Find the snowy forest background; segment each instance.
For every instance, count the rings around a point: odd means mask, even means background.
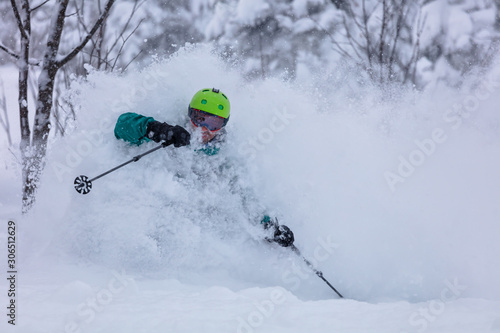
[[[85,64],[90,64],[94,69],[121,72],[131,67],[140,68],[150,63],[152,58],[169,56],[188,43],[208,43],[228,62],[239,67],[248,79],[275,77],[310,84],[311,76],[334,91],[343,87],[347,75],[360,86],[373,83],[385,86],[398,85],[420,90],[439,83],[459,88],[465,75],[486,70],[496,53],[500,29],[500,2],[493,0],[427,0],[423,1],[365,0],[348,1],[334,0],[223,0],[173,0],[169,1],[149,0],[123,0],[114,4],[111,14],[92,41],[59,75],[55,98],[53,135],[61,135],[75,115],[60,93],[75,79],[86,74]],[[61,53],[69,51],[74,41],[82,37],[88,30],[91,22],[103,10],[98,5],[102,2],[76,1],[70,1],[61,47]],[[31,58],[41,60],[43,53],[54,1],[49,1],[33,12]],[[0,5],[1,16],[1,45],[11,50],[19,50],[19,34],[10,1],[2,1]],[[2,139],[13,145],[12,136],[16,136],[17,126],[10,126],[4,111],[2,117]],[[0,52],[0,65],[15,64],[15,59],[5,52]],[[38,66],[32,66],[31,87],[36,87]],[[359,87],[351,87],[353,94]],[[11,114],[10,122],[15,122]]]
[[[74,64],[72,72],[78,75],[85,74],[82,63],[91,63],[94,68],[106,70],[124,70],[130,63],[139,66],[149,63],[152,55],[163,56],[171,55],[187,43],[211,43],[227,60],[242,66],[249,78],[279,76],[289,79],[295,79],[302,71],[332,73],[341,66],[354,66],[359,73],[376,82],[388,82],[407,83],[421,90],[432,81],[443,80],[452,85],[460,85],[460,75],[468,74],[477,66],[487,66],[494,55],[500,27],[499,2],[494,0],[435,0],[417,1],[367,0],[348,1],[304,0],[273,1],[259,0],[192,0],[184,1],[134,0],[116,2],[103,29]],[[90,24],[82,19],[96,17],[101,10],[94,2],[71,1],[62,49],[68,49],[73,41],[83,34]],[[52,0],[34,12],[32,37],[34,41],[31,55],[33,59],[40,59],[49,27]],[[10,2],[5,1],[0,4],[2,16],[2,45],[14,50],[19,47],[19,38]],[[12,59],[2,51],[0,60],[2,64],[12,63]]]

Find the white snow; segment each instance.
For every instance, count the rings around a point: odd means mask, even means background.
[[[17,221],[18,267],[17,328],[18,332],[490,332],[500,330],[500,271],[498,267],[500,198],[499,114],[500,65],[494,66],[486,76],[456,91],[439,85],[423,93],[398,92],[393,99],[381,99],[377,87],[367,87],[355,96],[344,94],[350,84],[348,75],[342,90],[311,89],[273,79],[247,83],[237,71],[216,58],[207,46],[190,46],[142,71],[121,76],[97,72],[89,74],[88,83],[75,84],[70,96],[80,107],[75,130],[52,144],[36,207],[24,217],[16,210],[20,185],[13,155],[2,145],[1,200],[1,219]],[[95,181],[91,192],[84,196],[75,192],[72,181],[79,175],[95,176],[157,145],[130,146],[114,138],[113,126],[120,112],[135,111],[172,124],[186,125],[187,104],[194,93],[204,87],[219,87],[231,100],[232,113],[228,126],[228,143],[218,156],[197,156],[192,147],[166,148]],[[289,251],[260,240],[260,226],[253,226],[263,208],[295,232],[297,246],[347,299],[339,300],[323,281],[309,271],[302,260]],[[1,268],[6,273],[6,223],[0,230]],[[8,300],[6,283],[1,283],[0,301],[5,313]],[[1,332],[14,331],[4,315],[0,322]],[[230,176],[239,175],[240,191],[234,192]],[[385,176],[389,172],[397,177],[392,186]],[[246,206],[242,200],[242,192],[249,198]],[[215,173],[222,164],[231,167]]]
[[[311,6],[320,5],[324,4],[325,0],[294,0],[292,4],[292,8],[293,12],[296,17],[307,16],[308,14],[308,7]]]
[[[205,37],[209,40],[213,38],[215,39],[220,36],[224,33],[224,28],[227,23],[230,13],[228,5],[220,2],[218,2],[215,7],[213,16],[211,18],[204,30]]]
[[[243,24],[252,25],[257,21],[264,18],[269,13],[270,7],[269,3],[265,0],[242,0],[238,2],[236,13],[236,20]]]
[[[299,19],[294,25],[293,30],[293,32],[297,34],[301,33],[305,33],[312,30],[316,28],[316,26],[314,22],[310,19],[306,17],[306,18]]]

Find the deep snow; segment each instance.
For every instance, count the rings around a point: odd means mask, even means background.
[[[354,75],[347,73],[303,78],[294,84],[272,79],[249,83],[203,46],[190,47],[139,72],[122,76],[91,72],[87,82],[75,84],[69,95],[80,108],[73,131],[64,138],[53,139],[36,207],[26,217],[17,213],[19,170],[7,148],[2,146],[2,220],[14,219],[18,225],[19,270],[17,331],[24,332],[197,332],[328,332],[332,331],[379,332],[482,332],[500,329],[499,245],[500,187],[499,98],[500,64],[478,79],[470,78],[460,91],[438,86],[421,94],[395,89],[384,97],[376,87],[356,85]],[[227,143],[219,155],[211,157],[196,154],[193,147],[163,149],[96,181],[90,194],[82,196],[73,189],[73,179],[80,174],[95,176],[155,146],[152,142],[136,148],[114,138],[112,128],[120,112],[135,111],[174,124],[186,125],[187,105],[193,93],[204,87],[218,87],[229,96],[232,109]],[[271,213],[295,232],[297,245],[347,299],[339,300],[318,277],[308,271],[303,262],[287,250],[260,241],[261,231],[257,225],[262,210]],[[5,249],[7,228],[0,230],[0,248]],[[7,304],[6,287],[2,284],[0,304]],[[238,175],[237,192],[231,180]],[[6,272],[6,260],[2,260],[2,271]]]

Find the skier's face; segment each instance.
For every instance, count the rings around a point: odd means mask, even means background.
[[[218,131],[211,131],[206,127],[198,127],[191,123],[191,124],[193,131],[200,131],[201,133],[201,139],[204,144],[209,142],[214,139],[217,134]]]
[[[202,139],[203,143],[207,143],[211,141],[215,137],[217,132],[215,131],[211,131],[207,128],[206,127],[202,127],[201,129],[202,133]]]

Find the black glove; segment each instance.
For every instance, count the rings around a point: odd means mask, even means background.
[[[266,230],[274,230],[273,234],[273,238],[265,238],[269,241],[273,241],[277,243],[281,246],[286,247],[293,245],[294,239],[294,235],[292,231],[287,226],[283,225],[279,225],[277,218],[273,220],[268,216],[266,215],[261,222]]]
[[[147,134],[148,138],[156,142],[164,141],[164,145],[174,144],[175,147],[179,147],[187,145],[190,143],[190,135],[183,127],[176,125],[177,126],[172,126],[166,123],[162,123],[157,121],[154,121],[147,124]]]
[[[294,235],[292,231],[287,226],[283,225],[279,225],[275,230],[274,232],[274,236],[273,240],[281,246],[283,247],[287,247],[292,245],[294,241]]]

